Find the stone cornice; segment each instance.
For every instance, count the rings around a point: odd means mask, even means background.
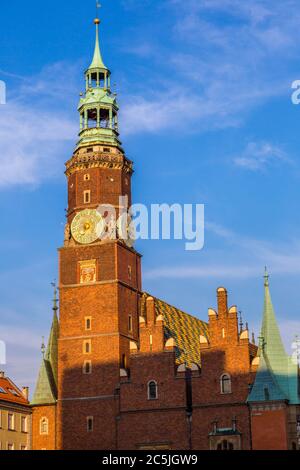
[[[97,168],[120,169],[125,171],[126,173],[131,174],[133,173],[133,162],[127,159],[124,155],[120,154],[111,154],[100,152],[95,152],[91,153],[75,153],[71,159],[66,163],[66,170],[65,174],[68,176],[77,171],[80,171],[89,168]]]

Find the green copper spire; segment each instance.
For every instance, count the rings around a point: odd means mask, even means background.
[[[298,367],[286,353],[281,337],[272,303],[269,287],[269,275],[265,269],[264,282],[265,293],[263,319],[258,354],[260,358],[259,366],[256,375],[255,381],[248,399],[249,402],[274,400],[287,400],[292,404],[299,403],[298,386]]]
[[[112,146],[117,147],[122,151],[121,143],[119,139],[118,118],[118,114],[119,108],[117,103],[116,94],[111,92],[111,74],[109,69],[104,65],[101,54],[99,40],[99,27],[100,21],[97,17],[94,22],[96,26],[96,40],[93,60],[90,66],[85,73],[85,93],[81,93],[78,109],[80,116],[80,126],[79,141],[76,148],[95,145]]]
[[[96,34],[95,47],[93,59],[89,69],[103,69],[107,70],[106,66],[104,65],[101,53],[99,39],[99,29],[100,21],[97,17],[94,21],[94,22],[96,26]]]
[[[59,325],[57,314],[58,307],[57,306],[57,290],[54,286],[53,313],[53,319],[48,344],[46,351],[45,352],[44,340],[42,346],[42,354],[43,356],[40,368],[35,392],[31,403],[32,405],[53,404],[56,402],[57,394],[57,385],[58,363],[58,347]]]

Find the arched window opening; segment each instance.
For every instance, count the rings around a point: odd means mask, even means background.
[[[48,419],[46,417],[42,417],[40,421],[40,434],[43,435],[48,435],[49,430]]]
[[[109,128],[109,110],[107,109],[101,109],[100,112],[100,127],[103,128]]]
[[[92,128],[96,127],[97,121],[97,109],[90,109],[87,114],[88,120],[88,128]]]
[[[229,374],[223,374],[221,377],[220,382],[221,388],[221,392],[222,394],[226,394],[231,393],[231,378]]]
[[[224,440],[217,445],[217,450],[222,451],[230,450],[234,450],[234,444],[233,446],[232,442],[228,442],[227,440]]]
[[[148,399],[150,400],[154,400],[158,398],[158,390],[157,383],[154,381],[150,381],[148,384]]]

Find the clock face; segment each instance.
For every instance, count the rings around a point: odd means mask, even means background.
[[[74,218],[72,222],[71,229],[72,235],[75,240],[76,241],[81,244],[89,244],[94,242],[101,237],[101,235],[103,232],[105,223],[101,215],[95,210],[91,209],[87,209],[77,214]]]

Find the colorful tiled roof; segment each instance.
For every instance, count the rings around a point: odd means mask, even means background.
[[[7,377],[0,377],[0,401],[3,401],[8,402],[13,404],[28,405],[30,405],[28,401],[24,396],[21,390]]]
[[[176,343],[176,364],[186,363],[189,365],[193,363],[200,365],[201,363],[200,346],[200,335],[205,336],[208,340],[208,324],[201,320],[178,309],[159,299],[155,298],[154,299],[157,315],[163,315],[164,321],[165,335],[166,339],[173,338]],[[145,316],[145,301],[149,294],[144,294],[142,305],[142,316]]]

